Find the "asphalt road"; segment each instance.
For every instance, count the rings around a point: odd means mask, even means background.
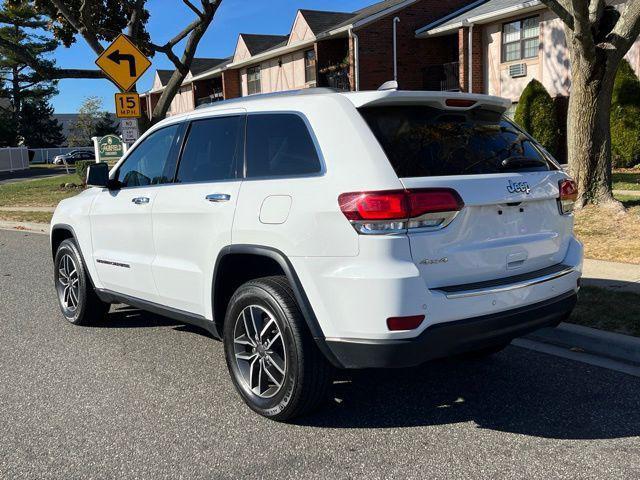
[[[492,478],[591,478],[595,479],[640,478],[640,379],[619,373],[512,347],[490,360],[438,362],[419,369],[387,372],[372,371],[341,375],[335,386],[334,401],[324,410],[294,425],[278,424],[256,416],[243,405],[228,378],[221,345],[201,331],[163,318],[120,307],[113,309],[108,321],[98,327],[75,327],[65,323],[59,314],[51,279],[51,261],[45,236],[0,230],[0,478],[154,478],[320,478]]]

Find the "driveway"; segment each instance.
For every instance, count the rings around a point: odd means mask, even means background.
[[[416,479],[465,478],[568,478],[619,479],[640,477],[640,378],[513,347],[485,361],[444,361],[409,370],[342,372],[334,386],[333,400],[321,411],[293,425],[279,424],[254,415],[240,400],[228,378],[221,344],[198,329],[122,306],[113,309],[107,321],[96,327],[75,327],[64,322],[58,310],[51,277],[51,257],[46,236],[0,230],[0,478],[189,478],[318,478]]]

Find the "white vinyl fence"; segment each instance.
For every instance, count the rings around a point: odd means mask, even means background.
[[[8,147],[6,148],[0,148],[0,172],[9,172],[28,169],[29,167],[29,153],[27,148],[23,147]]]
[[[68,153],[74,150],[86,150],[91,152],[95,151],[93,145],[85,147],[69,147],[51,148],[33,149],[29,149],[33,156],[31,163],[39,164],[46,163],[52,163],[56,156]]]

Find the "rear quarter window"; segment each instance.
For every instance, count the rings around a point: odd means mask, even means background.
[[[427,106],[386,106],[361,108],[360,112],[385,152],[396,173],[400,178],[486,174],[553,170],[558,169],[532,139],[500,114],[491,110],[475,109],[465,112],[443,110]]]
[[[247,121],[246,146],[246,178],[282,177],[308,175],[316,174],[321,172],[321,164],[317,149],[307,126],[303,119],[298,114],[280,113],[272,114],[249,114]]]

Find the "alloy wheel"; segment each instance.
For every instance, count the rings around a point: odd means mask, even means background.
[[[79,304],[79,283],[80,281],[77,267],[74,259],[69,254],[64,254],[60,259],[58,266],[58,293],[60,301],[64,308],[70,311],[76,311]]]
[[[234,330],[234,354],[240,377],[245,386],[256,395],[262,398],[272,398],[280,391],[285,381],[287,369],[285,342],[280,327],[272,314],[260,306],[252,305],[243,309],[236,320]]]

